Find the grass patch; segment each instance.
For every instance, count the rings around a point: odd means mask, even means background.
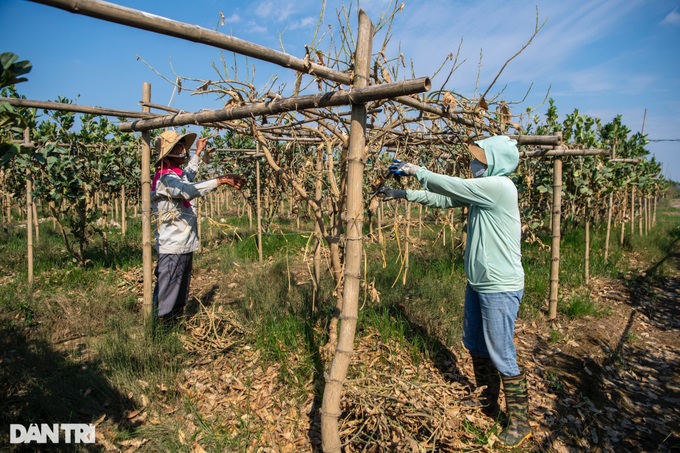
[[[555,329],[551,329],[549,335],[549,339],[550,343],[554,344],[558,344],[564,340],[564,336],[560,331]]]
[[[108,332],[97,348],[99,356],[106,365],[112,382],[127,391],[135,391],[138,387],[138,381],[144,381],[152,391],[156,391],[160,388],[172,386],[178,373],[182,369],[185,356],[185,351],[177,336],[169,332],[158,332],[154,334],[146,334],[143,326],[138,326],[133,329],[114,320],[110,322]]]
[[[569,299],[558,304],[558,310],[571,319],[582,317],[591,316],[596,318],[600,318],[609,314],[611,310],[598,304],[592,299],[589,290],[584,291],[580,291],[572,295]]]

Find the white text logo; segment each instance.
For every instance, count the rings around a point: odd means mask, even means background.
[[[40,444],[53,443],[55,444],[60,443],[60,431],[63,432],[63,443],[82,443],[91,444],[95,443],[95,426],[90,424],[31,424],[27,429],[24,425],[16,424],[10,424],[10,443],[14,444],[23,443],[25,444],[34,442]]]

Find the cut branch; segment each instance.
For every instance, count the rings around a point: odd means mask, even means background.
[[[315,108],[340,106],[352,104],[361,104],[375,100],[396,97],[428,91],[431,86],[430,78],[424,77],[394,83],[319,94],[295,97],[241,106],[225,109],[214,110],[157,117],[152,119],[121,123],[118,128],[123,132],[141,131],[172,126],[179,126],[193,124],[201,124],[246,118],[264,115],[273,115],[285,112]]]

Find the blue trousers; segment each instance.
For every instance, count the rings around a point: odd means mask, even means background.
[[[520,304],[524,290],[510,292],[488,293],[478,293],[468,283],[466,290],[463,330],[463,341],[465,346],[469,351],[472,357],[491,359],[497,369],[502,376],[516,376],[520,374],[516,358],[516,349],[514,343],[514,332]]]
[[[188,299],[192,267],[193,253],[185,254],[159,254],[157,265],[155,270],[155,274],[157,279],[153,297],[154,310],[158,318],[163,317],[168,315],[175,316],[181,313]]]

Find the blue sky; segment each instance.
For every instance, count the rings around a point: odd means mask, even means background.
[[[516,0],[405,0],[405,8],[396,15],[387,56],[395,56],[400,50],[413,66],[416,77],[432,76],[449,53],[460,52],[457,69],[444,87],[470,97],[485,91],[506,60],[518,51],[533,33],[538,9],[539,21],[546,24],[526,50],[510,62],[491,92],[510,100],[520,100],[531,87],[531,91],[516,112],[541,104],[549,89],[562,118],[575,109],[608,122],[618,113],[633,132],[643,128],[650,140],[680,139],[680,0],[605,0],[586,2],[579,0],[524,1]],[[174,80],[175,75],[198,79],[216,79],[213,63],[221,67],[222,51],[207,46],[110,23],[23,0],[1,0],[0,5],[0,51],[10,51],[34,63],[28,81],[17,87],[28,99],[53,100],[62,95],[79,104],[138,111],[143,81],[152,82],[152,102],[191,111],[220,107],[219,102],[209,98],[173,93],[173,86],[156,73]],[[199,0],[191,2],[171,0],[116,0],[111,2],[219,31],[258,44],[303,57],[305,44],[312,41],[322,2],[318,0]],[[252,59],[248,62],[237,60],[239,79],[255,66],[255,84],[262,88],[275,75],[275,88],[291,92],[292,71]],[[680,182],[680,141],[651,142],[647,148],[663,165],[663,174]],[[357,1],[327,0],[325,21],[337,32],[336,11],[342,3],[356,11]],[[384,0],[358,2],[375,23],[392,2]],[[433,79],[433,89],[441,89],[449,68]],[[380,47],[386,29],[381,30],[374,43],[374,52]],[[399,74],[401,79],[412,77],[408,67]],[[233,63],[232,55],[226,55],[228,66]],[[350,23],[356,30],[356,14]]]

